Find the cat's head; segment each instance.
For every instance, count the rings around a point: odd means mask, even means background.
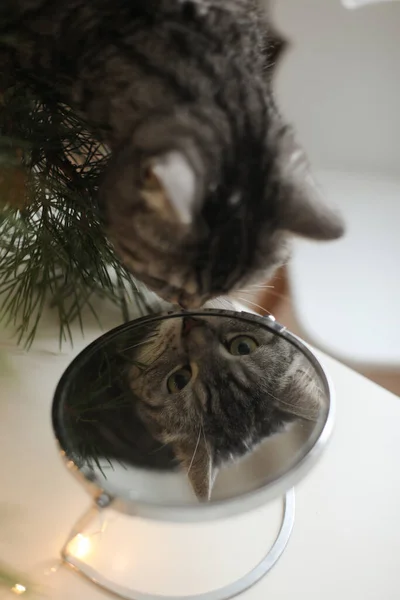
[[[217,469],[223,463],[243,456],[268,437],[277,432],[286,424],[298,419],[317,421],[321,407],[321,393],[306,361],[299,351],[287,341],[259,325],[235,319],[209,316],[205,318],[173,318],[162,323],[159,329],[138,345],[135,356],[136,366],[130,367],[129,384],[138,402],[139,415],[157,439],[172,446],[173,451],[187,472],[196,495],[202,500],[207,500],[210,496]]]
[[[181,304],[185,308],[195,308],[203,305],[207,300],[242,288],[250,283],[268,278],[288,257],[288,240],[292,234],[322,240],[339,238],[344,230],[338,216],[320,200],[317,189],[311,180],[304,155],[295,143],[290,129],[282,125],[278,117],[269,124],[267,134],[251,134],[234,141],[235,133],[222,116],[219,121],[183,109],[175,115],[157,116],[147,120],[137,127],[124,145],[115,149],[100,189],[101,202],[105,209],[108,231],[117,251],[130,271],[164,299]]]

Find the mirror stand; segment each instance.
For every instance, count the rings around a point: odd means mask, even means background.
[[[265,577],[284,552],[294,524],[294,486],[304,477],[320,455],[330,435],[334,416],[334,400],[329,379],[313,351],[279,324],[256,316],[228,311],[204,310],[145,317],[107,333],[77,356],[61,378],[53,401],[53,424],[61,454],[68,468],[95,499],[95,503],[77,524],[62,551],[63,561],[100,587],[126,600],[226,600],[243,592]]]
[[[245,515],[217,521],[187,524],[152,521],[119,513],[110,506],[106,508],[93,507],[78,521],[62,551],[63,560],[81,574],[103,588],[126,600],[226,600],[238,595],[254,585],[269,572],[283,554],[291,535],[295,517],[295,491],[291,488],[282,499]],[[265,555],[266,544],[270,549]]]

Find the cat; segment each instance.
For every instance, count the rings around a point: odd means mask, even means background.
[[[95,431],[98,438],[98,453],[107,458],[117,458],[124,463],[157,470],[173,469],[180,465],[187,474],[198,500],[209,500],[215,478],[220,467],[247,455],[266,439],[295,421],[316,422],[324,410],[323,394],[317,383],[312,367],[296,347],[280,336],[255,322],[236,318],[230,316],[185,316],[152,322],[135,330],[121,342],[115,354],[108,349],[108,356],[120,357],[114,367],[114,377],[108,371],[105,379],[114,381],[112,386],[102,383],[100,387],[107,390],[107,395],[94,403],[94,409],[80,433],[81,442],[87,443]],[[84,387],[79,382],[74,398],[77,417],[73,428],[82,427],[83,412],[79,412],[79,396],[83,399],[87,412],[87,398],[94,395],[87,390],[88,371],[84,368]],[[123,407],[118,404],[115,382],[123,391]]]
[[[275,44],[273,29],[256,0],[43,0],[2,0],[0,11],[0,51],[8,53],[17,72],[81,114],[112,153],[98,190],[108,235],[128,269],[158,295],[187,309],[201,307],[208,299],[227,294],[254,282],[268,279],[289,256],[289,237],[294,234],[320,240],[336,239],[343,234],[343,225],[338,215],[323,203],[311,178],[304,154],[297,144],[292,130],[281,118],[272,93],[272,65],[281,46]]]

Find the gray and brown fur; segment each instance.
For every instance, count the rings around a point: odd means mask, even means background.
[[[147,345],[141,341],[131,355],[141,366],[132,366],[128,372],[130,387],[137,401],[137,414],[155,438],[170,447],[188,475],[196,495],[202,500],[209,499],[218,468],[225,463],[245,456],[264,440],[296,420],[316,422],[323,409],[323,394],[318,385],[314,370],[297,348],[283,338],[258,324],[229,317],[209,317],[196,318],[189,328],[185,326],[185,318],[174,318],[161,322],[149,336]],[[189,384],[178,393],[170,393],[166,382],[173,371],[190,364],[193,375]],[[228,350],[229,342],[239,335],[251,336],[259,345],[250,355],[234,356]]]
[[[9,54],[16,66],[31,81],[79,111],[111,150],[111,159],[100,187],[100,200],[105,210],[108,232],[128,268],[159,295],[188,307],[198,307],[210,298],[225,294],[270,275],[287,258],[289,233],[324,240],[340,237],[343,225],[334,213],[320,202],[315,186],[309,180],[307,164],[294,139],[291,129],[282,121],[272,94],[271,75],[277,47],[271,25],[256,0],[26,0],[3,0],[0,9],[0,50]],[[173,186],[168,187],[163,177],[148,178],[148,173],[172,157],[165,168]],[[182,185],[182,172],[189,182],[183,191],[170,191]]]

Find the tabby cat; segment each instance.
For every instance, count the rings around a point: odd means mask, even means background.
[[[306,162],[290,128],[280,118],[271,90],[271,63],[277,49],[270,24],[256,0],[35,0],[2,0],[0,8],[0,50],[9,56],[15,67],[59,100],[79,111],[111,150],[111,158],[98,192],[106,217],[107,229],[115,247],[131,272],[162,297],[188,308],[202,306],[207,299],[226,294],[255,280],[266,279],[288,257],[288,233],[323,240],[335,239],[343,233],[340,219],[322,203],[309,176]]]
[[[136,362],[128,371],[130,387],[137,401],[137,414],[155,438],[163,444],[168,444],[188,475],[194,491],[200,500],[209,499],[216,474],[221,464],[243,457],[263,441],[296,420],[317,421],[323,409],[323,395],[317,384],[311,368],[302,354],[285,339],[258,324],[230,317],[196,317],[188,316],[159,322],[158,330],[149,332],[148,343],[141,342],[132,355]]]

